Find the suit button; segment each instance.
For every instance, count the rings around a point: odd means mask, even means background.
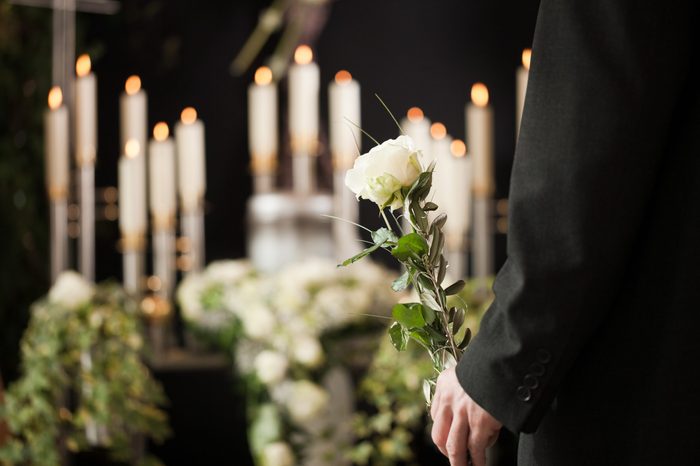
[[[541,349],[537,351],[537,359],[540,363],[545,364],[549,363],[551,360],[551,354],[548,350]]]
[[[531,374],[527,374],[524,378],[524,385],[528,388],[533,390],[538,388],[539,386],[539,381],[537,377]]]
[[[537,377],[541,377],[545,374],[546,370],[543,364],[539,363],[535,363],[531,365],[529,369],[530,373]]]
[[[532,394],[530,389],[524,386],[519,386],[516,390],[517,398],[524,402],[528,402],[532,399]]]

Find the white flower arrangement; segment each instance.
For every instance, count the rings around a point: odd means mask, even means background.
[[[334,429],[341,429],[327,413],[332,395],[332,387],[327,386],[326,374],[341,363],[328,351],[337,341],[329,335],[354,325],[371,324],[382,328],[396,296],[388,287],[395,275],[368,261],[351,268],[338,268],[335,262],[323,259],[311,259],[300,263],[291,265],[271,275],[258,274],[245,260],[211,264],[202,274],[188,277],[177,292],[183,316],[189,326],[215,333],[235,333],[235,340],[229,342],[233,345],[237,371],[246,380],[251,426],[249,435],[254,457],[259,465],[307,463],[311,454],[318,461],[313,445],[321,445]],[[338,464],[338,458],[330,458],[318,464]],[[336,448],[335,455],[343,453]]]

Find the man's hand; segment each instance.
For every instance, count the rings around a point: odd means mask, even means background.
[[[444,455],[448,457],[452,466],[467,466],[468,451],[474,466],[486,466],[485,450],[496,442],[502,424],[493,417],[470,398],[457,380],[454,368],[446,370],[439,376],[431,408],[431,415],[433,419],[432,438],[436,445]]]

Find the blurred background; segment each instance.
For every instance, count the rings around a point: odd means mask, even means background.
[[[245,256],[245,205],[252,191],[247,140],[247,88],[255,71],[274,50],[280,33],[275,34],[249,68],[240,75],[231,72],[231,64],[258,22],[261,11],[271,3],[265,0],[206,1],[161,0],[122,0],[115,14],[76,13],[76,55],[89,52],[98,81],[99,122],[96,187],[116,186],[119,148],[119,97],[127,77],[138,73],[149,96],[148,123],[150,129],[157,121],[176,122],[183,107],[193,105],[206,125],[207,190],[205,210],[207,261]],[[327,140],[327,85],[339,69],[349,70],[362,87],[362,127],[380,140],[396,136],[396,127],[373,95],[378,93],[394,113],[402,117],[410,106],[420,106],[431,120],[443,122],[451,135],[464,140],[464,109],[472,84],[479,81],[488,85],[495,114],[495,151],[496,199],[506,198],[515,143],[515,74],[523,49],[531,46],[538,5],[538,0],[496,2],[489,0],[335,0],[319,7],[308,37],[321,71],[321,140]],[[44,181],[42,116],[51,82],[52,10],[0,0],[0,370],[6,384],[17,376],[18,343],[27,322],[29,304],[48,289],[48,211]],[[97,217],[96,279],[121,278],[121,257],[117,249],[119,229],[116,221]],[[376,209],[366,205],[361,212],[361,224],[379,226]],[[505,258],[505,234],[495,235],[496,270]],[[286,126],[285,85],[280,86],[280,124]],[[322,155],[330,167],[330,157],[325,149]]]

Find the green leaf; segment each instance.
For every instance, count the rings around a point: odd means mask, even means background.
[[[393,281],[391,287],[393,291],[398,292],[405,290],[408,286],[411,279],[411,273],[407,270],[399,277]]]
[[[400,351],[404,351],[406,349],[407,341],[407,337],[406,333],[399,322],[395,322],[389,329],[389,335],[391,339],[392,344],[396,350]]]
[[[415,329],[409,333],[411,339],[412,339],[428,350],[430,350],[432,344],[432,340],[429,333],[423,329]]]
[[[373,252],[379,249],[383,244],[375,244],[367,248],[356,255],[342,262],[341,266],[347,266],[360,260],[369,255]]]
[[[434,219],[432,223],[431,228],[438,229],[442,229],[445,224],[447,220],[447,214],[445,213],[441,213]]]
[[[436,311],[442,311],[441,306],[437,302],[432,292],[427,291],[422,293],[420,297],[423,304],[428,307]]]
[[[409,204],[409,209],[415,224],[418,226],[421,231],[426,231],[428,228],[428,218],[426,213],[420,206],[418,202],[414,201]]]
[[[458,294],[464,287],[466,283],[465,282],[464,280],[458,280],[458,281],[454,283],[446,288],[445,289],[445,294],[449,296]]]
[[[440,259],[437,280],[438,285],[439,284],[443,284],[442,283],[445,277],[447,268],[447,262],[443,254],[442,256],[441,254]]]
[[[420,174],[418,178],[411,187],[408,193],[407,197],[409,198],[421,200],[425,198],[429,192],[432,185],[432,169],[429,168],[428,170]]]
[[[423,382],[423,394],[425,399],[428,406],[430,406],[432,401],[432,387],[430,381],[426,378]]]
[[[437,210],[439,206],[435,203],[431,202],[427,202],[423,207],[423,210],[427,212]]]
[[[410,233],[398,239],[397,245],[391,252],[394,257],[401,261],[406,261],[410,256],[420,257],[424,255],[428,252],[428,246],[426,240],[420,235],[414,232],[415,233]]]
[[[442,252],[444,247],[445,239],[444,234],[438,229],[434,231],[430,248],[429,262],[434,266],[440,265],[438,263],[439,257]]]
[[[393,307],[392,312],[394,319],[404,327],[408,329],[417,328],[421,328],[425,326],[426,322],[423,316],[422,310],[423,306],[417,302],[410,305],[398,304]]]
[[[382,228],[372,232],[371,236],[374,243],[381,246],[388,242],[396,243],[398,239],[395,233],[387,228],[382,227]]]
[[[428,307],[424,306],[421,306],[422,310],[423,318],[425,320],[426,324],[431,325],[435,320],[436,316],[435,311],[434,311]]]

